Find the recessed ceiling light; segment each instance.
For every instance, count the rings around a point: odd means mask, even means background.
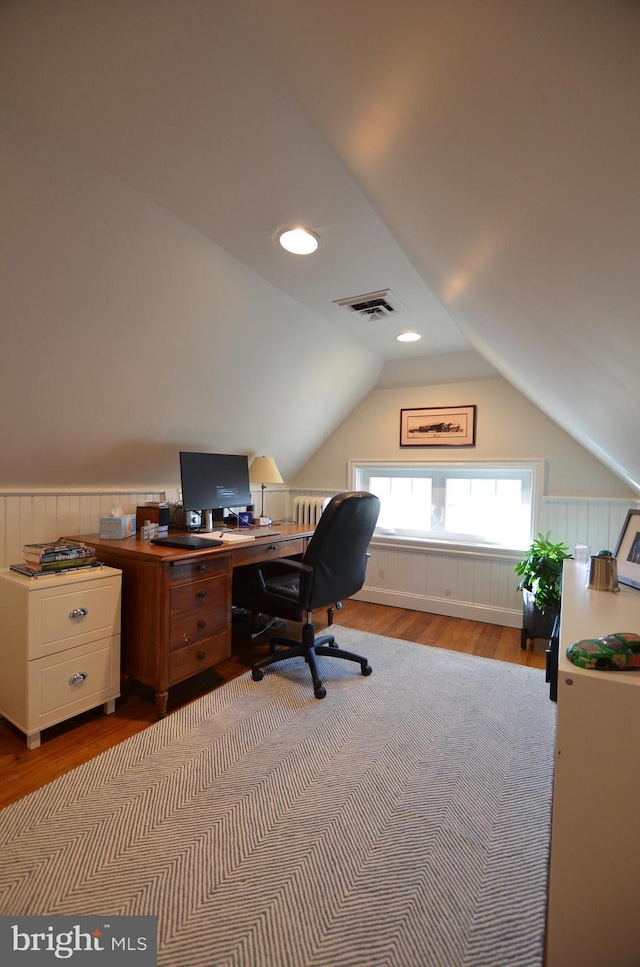
[[[279,243],[284,249],[293,254],[302,255],[306,255],[314,253],[317,249],[319,245],[319,239],[317,235],[306,229],[299,227],[282,231],[278,237]]]
[[[401,342],[412,342],[417,341],[421,339],[421,335],[416,332],[405,332],[397,335],[397,340]]]

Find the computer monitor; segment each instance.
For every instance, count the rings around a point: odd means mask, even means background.
[[[243,508],[251,503],[248,456],[242,455],[180,451],[180,462],[183,509],[201,511],[204,530],[214,530],[214,522],[223,522],[225,509]]]

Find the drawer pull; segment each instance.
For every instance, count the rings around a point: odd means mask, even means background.
[[[76,608],[70,612],[69,617],[70,619],[79,618],[83,618],[88,614],[88,610],[85,608]]]
[[[205,598],[207,595],[207,591],[203,589],[202,589],[198,592],[198,596],[201,598]]]
[[[204,563],[199,566],[200,573],[201,572],[205,572],[207,569],[207,564]]]
[[[80,683],[86,680],[88,676],[86,672],[78,672],[72,676],[69,680],[69,685],[75,685]]]
[[[197,658],[200,660],[204,660],[206,657],[206,653],[205,651],[201,651],[197,653]]]
[[[197,624],[198,628],[203,629],[206,627],[206,621],[202,619],[197,622]]]

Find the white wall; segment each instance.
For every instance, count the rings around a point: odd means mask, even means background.
[[[548,466],[547,494],[555,496],[619,497],[632,499],[636,496],[623,481],[590,454],[502,378],[456,383],[375,389],[353,411],[290,482],[295,489],[348,487],[347,462],[355,460],[476,460],[544,458]],[[477,404],[477,434],[475,448],[400,448],[399,443],[400,409],[404,408],[461,405]]]
[[[539,528],[572,547],[578,542],[613,550],[628,509],[639,506],[637,494],[501,378],[454,383],[375,389],[316,452],[292,482],[292,493],[329,493],[349,487],[347,465],[350,460],[476,460],[544,458],[548,466],[548,482],[538,518]],[[472,549],[456,551],[434,546],[413,547],[398,541],[373,541],[367,572],[367,582],[360,596],[363,600],[517,627],[521,627],[521,602],[513,567],[519,555]],[[399,443],[400,409],[416,407],[477,404],[477,445],[473,448],[400,448]]]

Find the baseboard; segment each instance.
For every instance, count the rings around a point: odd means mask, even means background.
[[[431,613],[500,625],[505,627],[522,628],[522,611],[497,608],[440,598],[407,594],[397,591],[389,591],[366,587],[352,597],[358,600]]]

